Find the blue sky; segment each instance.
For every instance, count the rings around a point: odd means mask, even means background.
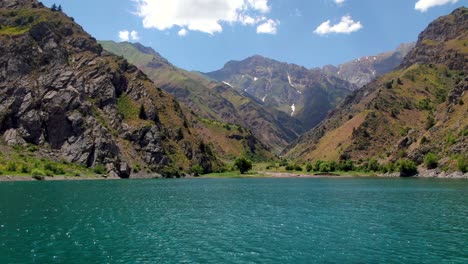
[[[278,60],[302,65],[309,68],[318,67],[328,64],[339,64],[362,56],[371,55],[395,49],[400,43],[415,41],[419,33],[433,20],[440,16],[450,13],[453,9],[467,4],[468,0],[169,0],[46,0],[42,2],[50,7],[53,3],[62,5],[64,11],[72,17],[97,39],[119,41],[122,37],[152,47],[174,64],[187,70],[213,71],[220,68],[229,60],[239,60],[257,54]]]

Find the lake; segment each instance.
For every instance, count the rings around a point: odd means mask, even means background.
[[[0,263],[323,263],[468,263],[468,180],[347,178],[341,179],[321,178],[317,179],[204,179],[28,182],[0,182]]]

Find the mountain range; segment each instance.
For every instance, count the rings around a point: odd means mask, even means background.
[[[301,66],[280,62],[257,55],[241,61],[230,61],[220,70],[209,73],[188,72],[173,65],[151,48],[137,43],[105,41],[98,42],[107,50],[125,58],[147,74],[158,86],[174,95],[194,112],[201,116],[221,122],[233,123],[247,128],[269,148],[278,153],[291,142],[304,132],[314,127],[324,119],[329,111],[335,108],[348,94],[357,89],[357,85],[330,70],[332,66],[327,66],[322,69],[307,69]],[[403,44],[395,51],[384,53],[373,57],[372,62],[361,59],[338,66],[341,68],[354,69],[355,75],[347,74],[350,79],[357,79],[369,72],[379,69],[377,74],[366,75],[367,82],[378,76],[391,70],[401,62],[405,53],[414,44]]]
[[[373,158],[382,164],[405,158],[420,164],[429,153],[436,154],[444,170],[455,170],[455,159],[466,158],[468,126],[466,95],[468,86],[467,71],[468,17],[467,8],[460,8],[430,24],[420,35],[416,43],[404,44],[393,51],[361,58],[336,66],[310,69],[256,55],[241,61],[228,61],[222,69],[208,73],[190,72],[176,67],[151,48],[137,43],[105,41],[97,41],[62,11],[49,9],[36,0],[3,0],[0,4],[0,132],[2,139],[0,146],[3,153],[14,153],[23,149],[35,149],[30,155],[39,159],[77,164],[87,167],[104,167],[106,174],[116,177],[129,177],[133,172],[159,173],[166,177],[179,176],[191,171],[206,173],[223,170],[224,163],[242,155],[258,161],[275,160],[278,155],[300,163],[320,160],[365,162]],[[0,156],[0,169],[5,165]]]

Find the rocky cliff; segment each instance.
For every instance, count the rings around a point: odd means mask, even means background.
[[[149,170],[169,175],[173,172],[186,171],[192,166],[200,164],[207,173],[220,165],[207,145],[200,140],[187,120],[175,98],[157,87],[140,71],[125,60],[107,52],[76,23],[62,12],[52,11],[35,0],[1,0],[0,6],[0,132],[5,143],[11,146],[32,144],[40,146],[40,154],[47,158],[58,159],[90,166],[101,164],[106,166],[108,174],[123,177],[130,177],[130,166],[138,165]]]

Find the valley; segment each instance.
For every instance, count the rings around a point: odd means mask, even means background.
[[[220,70],[209,72],[186,71],[172,64],[153,49],[139,43],[106,41],[97,41],[64,12],[50,9],[36,0],[10,0],[0,3],[0,132],[1,136],[0,175],[33,175],[38,179],[58,175],[73,177],[100,174],[110,178],[125,178],[152,175],[175,177],[232,171],[236,169],[232,164],[237,158],[244,157],[273,171],[305,171],[318,173],[351,172],[385,174],[400,173],[410,166],[409,177],[420,171],[435,170],[437,175],[449,172],[466,174],[467,164],[467,48],[467,9],[463,7],[434,21],[420,35],[416,43],[401,44],[396,50],[360,58],[334,66],[330,65],[312,69],[255,55],[240,61],[228,61]]]

